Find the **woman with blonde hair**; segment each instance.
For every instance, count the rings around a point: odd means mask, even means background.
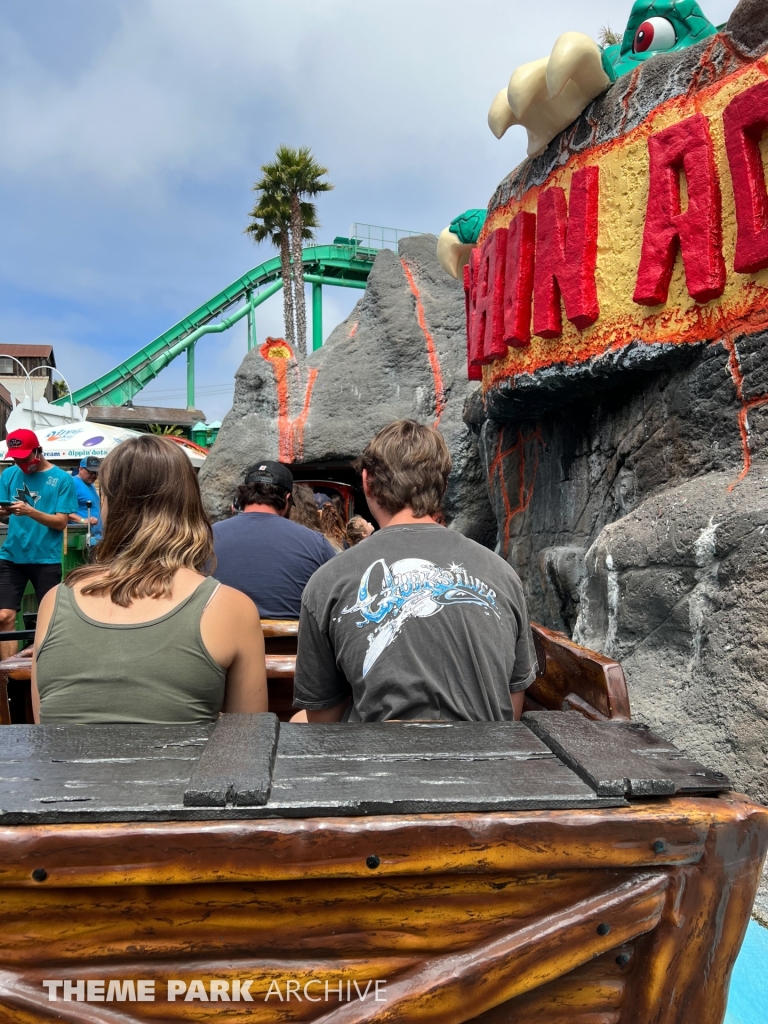
[[[186,454],[180,447],[161,437],[145,435],[121,443],[103,462],[100,475],[104,531],[93,562],[76,569],[41,601],[37,624],[32,686],[36,720],[44,724],[131,723],[160,724],[205,723],[214,720],[220,711],[249,713],[267,710],[263,633],[256,607],[247,596],[205,575],[213,556],[212,529],[204,511],[197,480]]]

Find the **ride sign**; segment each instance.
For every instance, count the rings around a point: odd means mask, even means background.
[[[758,60],[705,88],[669,99],[652,110],[644,121],[625,134],[572,155],[543,182],[491,211],[465,272],[469,377],[480,379],[482,365],[491,364],[484,377],[484,385],[556,364],[576,364],[635,341],[647,344],[699,342],[768,325],[768,194],[764,170],[768,121],[768,66]]]

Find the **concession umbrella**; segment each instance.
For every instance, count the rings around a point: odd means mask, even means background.
[[[83,420],[51,426],[42,426],[38,423],[34,429],[42,445],[44,457],[52,462],[79,460],[87,456],[94,456],[101,459],[107,455],[120,443],[132,437],[142,436],[139,432],[124,428]],[[202,449],[179,438],[175,439],[184,450],[195,468],[200,468],[205,460],[205,454]],[[0,444],[0,460],[7,460],[7,447],[4,439]]]

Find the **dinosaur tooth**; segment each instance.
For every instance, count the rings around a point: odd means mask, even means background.
[[[437,258],[443,270],[455,279],[459,278],[464,267],[468,262],[475,243],[461,243],[456,234],[447,227],[438,235],[437,252]]]
[[[489,127],[496,138],[501,139],[510,126],[520,123],[517,119],[508,101],[506,88],[503,88],[496,96],[488,112],[488,123]]]
[[[547,66],[546,78],[549,98],[553,100],[560,95],[569,80],[573,81],[584,95],[584,106],[607,88],[611,81],[602,66],[602,53],[596,42],[588,36],[579,32],[567,32],[560,35],[554,45]]]

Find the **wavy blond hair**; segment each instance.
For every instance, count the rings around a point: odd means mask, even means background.
[[[100,491],[105,507],[103,538],[97,547],[93,563],[79,567],[69,574],[65,582],[69,588],[81,583],[83,594],[107,594],[114,603],[126,608],[136,598],[169,596],[176,571],[183,567],[202,573],[213,563],[213,541],[211,525],[204,510],[196,476],[187,455],[179,445],[161,437],[147,434],[123,442],[106,457],[100,469]]]

